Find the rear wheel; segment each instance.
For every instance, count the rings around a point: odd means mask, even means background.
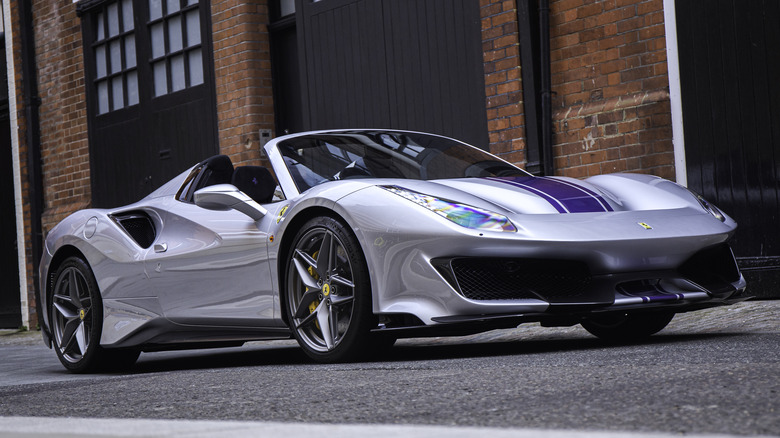
[[[581,322],[582,327],[592,334],[602,339],[612,341],[630,341],[648,337],[658,332],[667,326],[674,316],[674,313],[662,313],[624,314],[616,314],[593,317],[587,319]]]
[[[119,368],[132,365],[137,359],[140,353],[133,350],[105,350],[99,344],[103,319],[102,302],[96,280],[89,266],[79,257],[72,257],[65,260],[57,270],[52,289],[48,297],[49,309],[54,348],[59,360],[69,371],[81,373],[110,368]]]
[[[330,217],[319,217],[308,221],[296,235],[286,268],[286,309],[288,321],[299,344],[310,357],[320,362],[332,362],[353,360],[369,352],[370,330],[376,325],[371,306],[371,292],[368,272],[363,254],[353,234],[339,221]]]

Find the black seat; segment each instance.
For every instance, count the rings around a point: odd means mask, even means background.
[[[199,163],[194,167],[193,174],[197,175],[189,182],[177,196],[179,200],[186,202],[193,202],[194,192],[202,188],[218,184],[230,184],[234,168],[231,159],[225,155],[215,155]]]
[[[209,158],[200,163],[204,168],[203,172],[204,174],[201,178],[202,183],[200,181],[197,188],[201,188],[218,184],[229,184],[231,180],[234,171],[234,167],[229,157],[225,155],[217,155]]]
[[[266,204],[272,201],[276,186],[276,181],[267,168],[259,166],[243,166],[235,168],[232,177],[231,183],[244,193],[260,204]]]

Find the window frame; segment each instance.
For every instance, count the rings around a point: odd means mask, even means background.
[[[141,94],[139,79],[139,72],[136,9],[135,0],[110,0],[94,6],[89,12],[92,24],[91,33],[92,41],[88,44],[92,52],[84,56],[89,59],[92,66],[91,77],[92,86],[95,91],[94,96],[95,112],[96,116],[100,116],[134,106],[139,105]],[[109,10],[113,5],[117,5],[117,31],[116,35],[111,35]],[[129,76],[135,72],[136,101],[130,104],[128,88]],[[117,78],[121,78],[122,98],[122,105],[117,107],[115,102],[114,83]],[[118,70],[114,69],[111,52],[113,43],[119,41],[119,55],[120,65]],[[128,68],[127,47],[127,40],[132,36],[135,55],[134,64]],[[125,2],[131,5],[133,21],[129,29],[125,20],[123,6]],[[105,70],[102,77],[98,69],[99,63],[97,52],[99,47],[104,47],[103,61]],[[102,82],[106,87],[106,111],[101,110],[100,86]],[[102,38],[99,34],[102,19]]]
[[[164,99],[213,82],[214,78],[211,32],[210,0],[161,0],[162,17],[150,18],[150,0],[128,0],[132,6],[133,28],[128,30],[122,15],[122,0],[81,0],[77,5],[77,14],[82,20],[82,35],[84,51],[85,81],[87,85],[88,108],[94,117],[114,119],[113,114],[132,110],[151,100]],[[182,48],[169,52],[169,35],[168,22],[179,16]],[[164,62],[166,91],[160,95],[155,92],[154,63]],[[164,54],[153,56],[152,26],[162,23]],[[173,91],[174,81],[171,63],[178,56],[182,56],[184,86]],[[198,43],[189,44],[187,16],[197,10],[199,29],[197,33]],[[117,5],[120,33],[109,36],[108,21],[108,9],[113,5]],[[121,70],[111,72],[110,53],[111,42],[120,41]],[[115,107],[112,85],[112,81],[122,76],[122,107]],[[133,37],[135,54],[135,65],[128,68],[125,39]],[[134,74],[138,94],[137,100],[129,105],[128,77]],[[105,75],[98,77],[98,56],[95,50],[101,46],[105,47]],[[100,82],[105,82],[108,95],[107,111],[101,111]],[[198,53],[200,72],[193,84],[191,58]],[[179,2],[179,10],[168,13],[168,1]],[[103,18],[103,39],[98,34],[98,21]],[[185,101],[187,96],[172,98],[177,101]]]
[[[161,13],[159,17],[151,18],[151,9],[147,10],[147,19],[145,25],[146,35],[149,40],[148,64],[151,71],[151,98],[157,98],[204,84],[205,78],[205,69],[203,65],[204,56],[202,32],[201,8],[202,2],[198,0],[172,0],[179,2],[179,8],[174,11],[168,11],[168,1],[160,0]],[[172,65],[173,59],[179,56],[183,58],[184,87],[174,90],[175,85]],[[198,11],[197,16],[199,25],[198,40],[196,44],[189,45],[188,21],[187,16],[194,11]],[[181,34],[181,47],[174,50],[170,49],[171,21],[179,17],[179,30]],[[201,63],[200,82],[192,85],[191,64],[191,55],[199,51]],[[155,65],[164,62],[166,87],[164,93],[157,93]],[[162,55],[155,56],[153,27],[161,24],[163,43]],[[149,0],[141,0],[148,4]]]

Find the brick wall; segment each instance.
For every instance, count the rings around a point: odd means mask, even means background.
[[[88,206],[90,197],[89,164],[82,48],[80,33],[80,23],[71,0],[35,0],[32,4],[38,84],[41,154],[44,191],[44,207],[42,222],[44,235],[55,224],[71,212]],[[20,38],[21,26],[17,2],[13,0],[10,4],[14,33],[13,49],[18,125],[25,237],[25,247],[27,262],[26,270],[30,327],[36,327],[38,323],[35,305],[34,292],[38,286],[33,283],[33,272],[38,267],[33,265],[31,220],[27,160],[27,121],[25,117],[25,105],[33,96],[24,96],[24,81],[30,79],[22,75],[22,51]]]
[[[557,173],[575,177],[583,177],[620,171],[650,173],[673,179],[675,175],[669,100],[663,8],[663,0],[606,0],[602,1],[559,0],[550,2],[551,59],[554,120],[553,152]]]
[[[274,129],[274,120],[269,37],[266,26],[269,22],[267,0],[211,0],[218,125],[221,153],[229,155],[235,164],[257,164],[260,158],[259,129]]]
[[[557,174],[579,177],[622,171],[651,173],[674,179],[674,167],[662,0],[550,0],[551,61],[553,101],[553,155]],[[491,151],[523,166],[525,142],[516,4],[515,0],[481,0],[486,96]]]
[[[524,115],[520,75],[520,59],[516,5],[515,0],[480,0],[481,12],[484,68],[485,72],[486,98],[490,151],[524,168],[526,160],[525,153]]]
[[[38,83],[41,154],[44,191],[44,207],[42,222],[44,235],[55,224],[71,212],[89,205],[90,195],[89,163],[82,49],[80,22],[75,12],[75,5],[69,0],[35,0],[32,4]],[[27,162],[27,121],[24,115],[26,101],[33,96],[23,96],[24,81],[29,79],[22,76],[21,61],[20,24],[17,1],[12,1],[11,6],[14,34],[14,61],[16,68],[14,82],[16,86],[24,221],[27,262],[26,268],[30,327],[37,327],[38,321],[35,306],[34,292],[37,287],[33,282],[33,273],[37,266],[33,266],[29,189]]]
[[[80,18],[76,14],[76,5],[70,0],[35,0],[32,7],[35,38],[35,48],[38,71],[38,88],[41,104],[39,108],[42,167],[44,191],[44,209],[42,220],[44,234],[66,216],[72,212],[89,206],[91,195],[86,99],[84,79],[84,65]]]

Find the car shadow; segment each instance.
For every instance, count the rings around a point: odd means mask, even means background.
[[[592,337],[554,339],[552,338],[473,343],[451,343],[439,345],[403,345],[395,346],[380,358],[384,361],[417,361],[506,356],[516,356],[551,353],[569,352],[653,345],[660,345],[679,344],[704,340],[745,336],[750,335],[745,333],[707,333],[703,334],[678,334],[658,335],[642,340],[631,342],[611,342]]]
[[[136,364],[128,371],[133,374],[142,374],[166,371],[245,367],[254,366],[297,365],[311,363],[311,361],[298,346],[260,346],[204,349],[147,353],[143,353]]]
[[[361,362],[366,363],[389,363],[508,356],[522,356],[527,355],[643,346],[681,344],[697,341],[750,336],[750,333],[703,333],[699,334],[660,334],[637,342],[623,343],[607,342],[596,338],[582,337],[507,340],[497,341],[477,342],[457,339],[415,340],[413,344],[405,344],[404,342]],[[126,373],[135,374],[145,374],[179,370],[190,370],[247,367],[302,365],[318,366],[299,347],[290,345],[280,346],[275,345],[265,346],[261,343],[254,343],[249,346],[223,349],[193,350],[142,354],[140,360]]]

